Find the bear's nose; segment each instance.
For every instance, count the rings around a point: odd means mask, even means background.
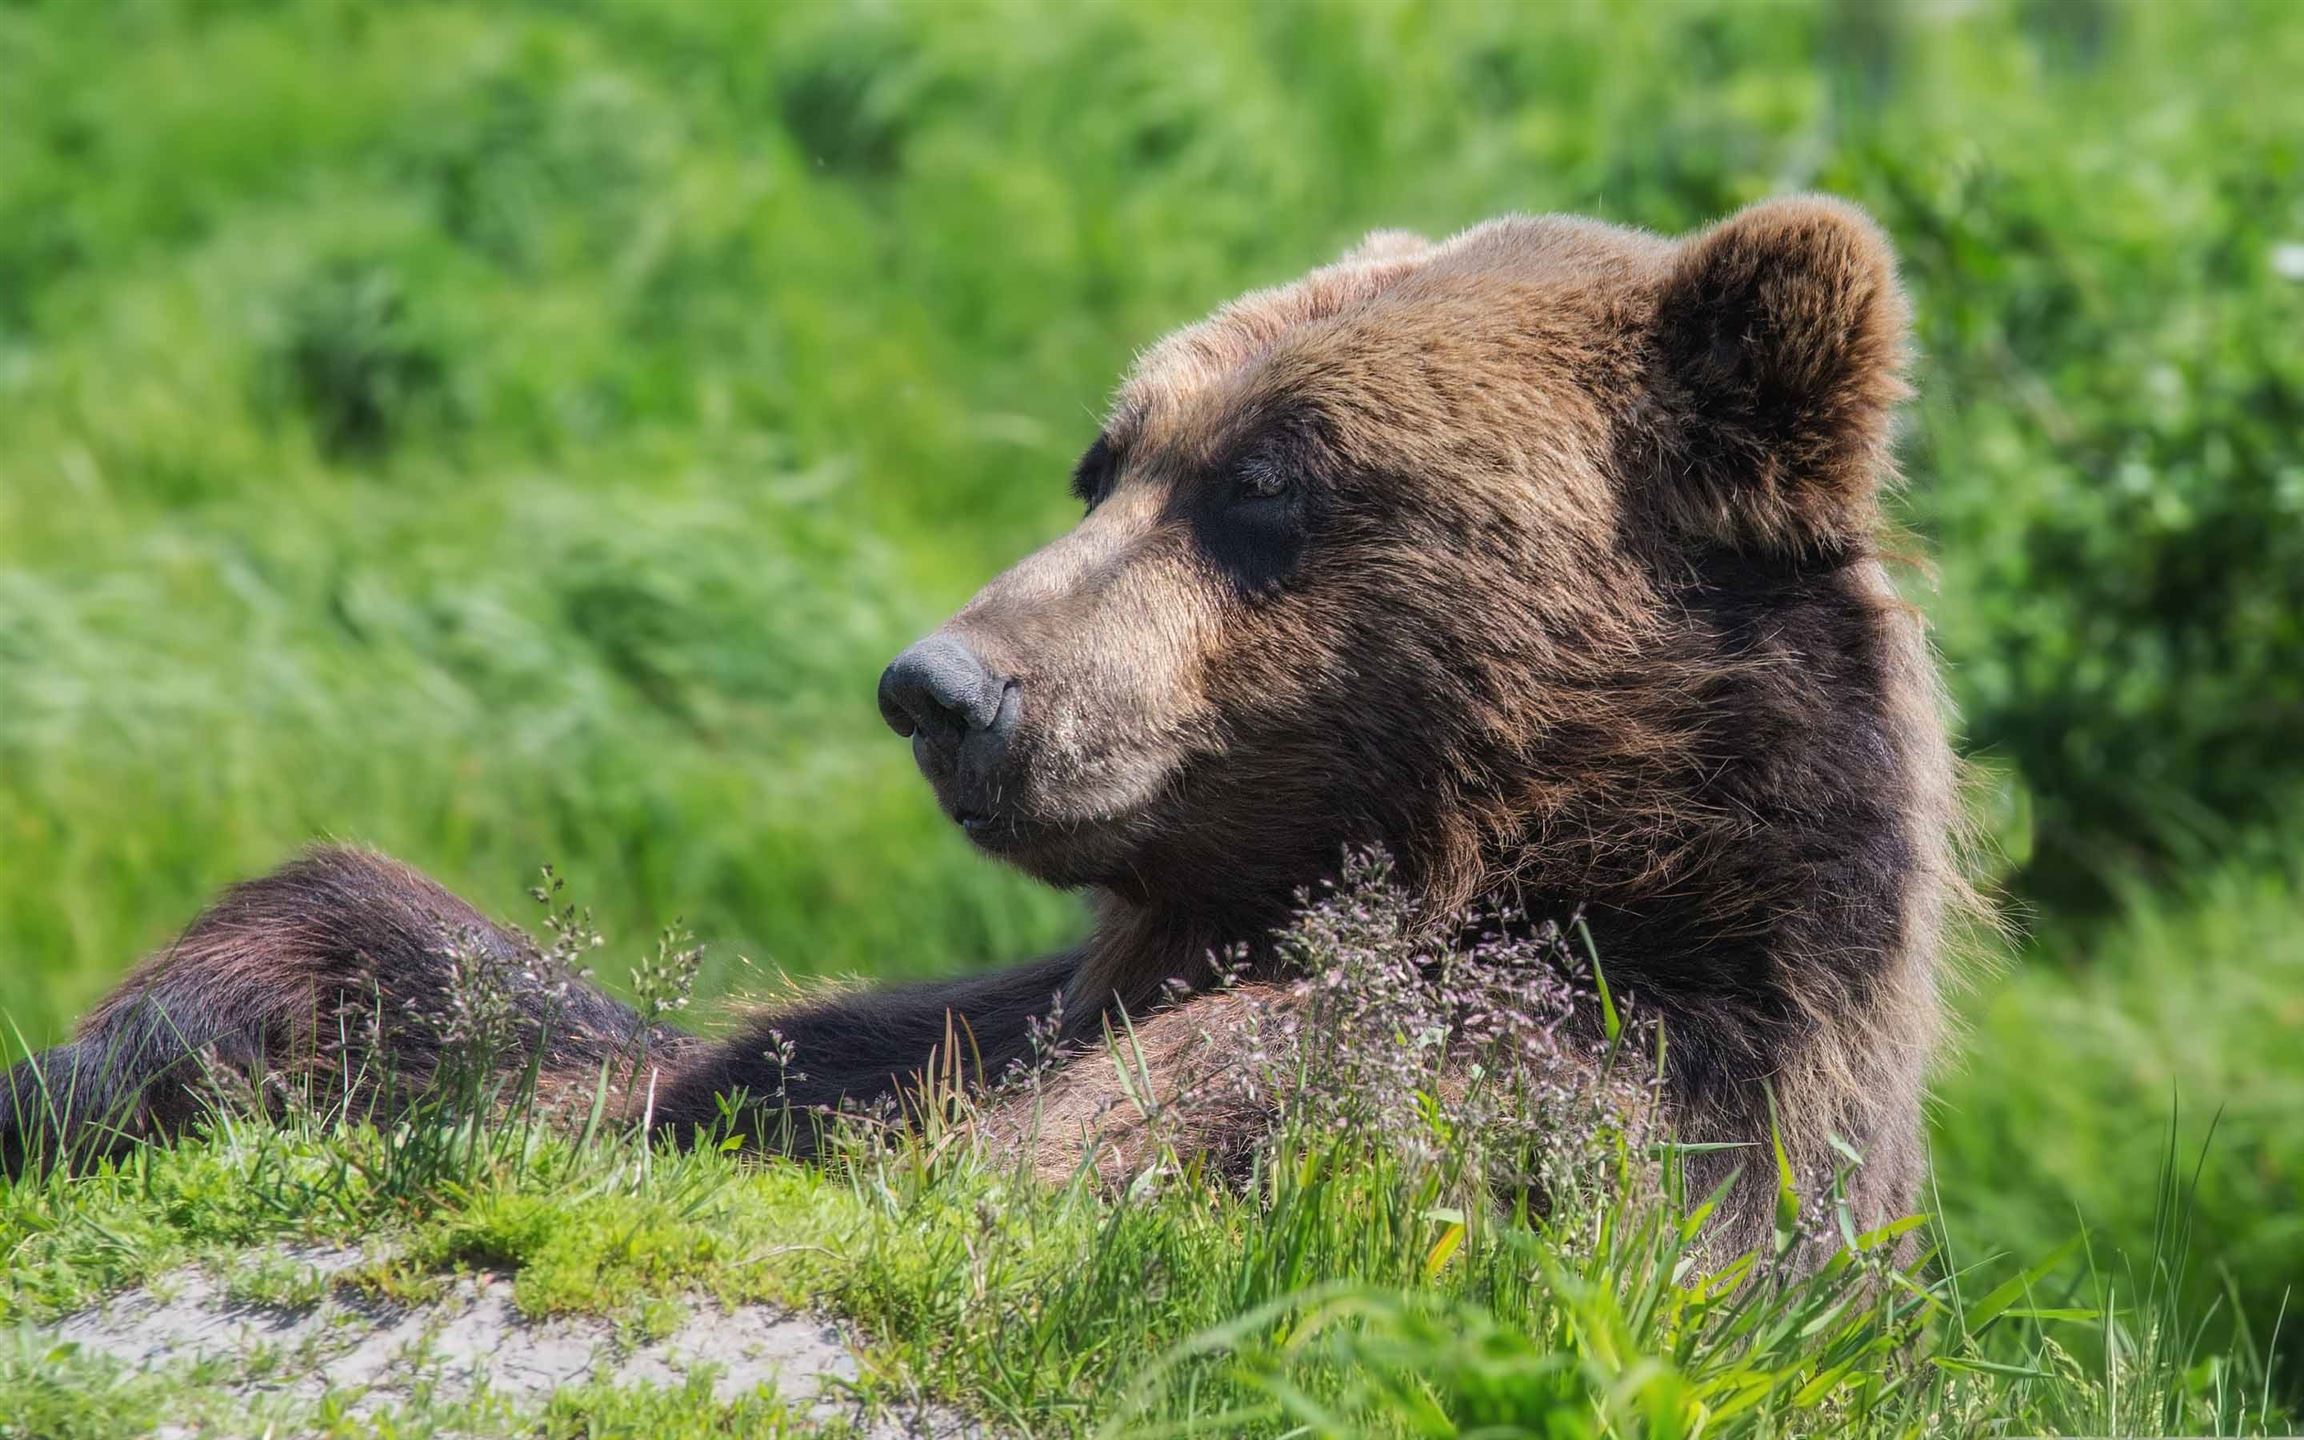
[[[970,647],[949,636],[937,635],[920,641],[902,652],[885,670],[878,685],[878,705],[888,725],[900,736],[959,740],[971,734],[992,730],[1002,719],[1005,684]]]

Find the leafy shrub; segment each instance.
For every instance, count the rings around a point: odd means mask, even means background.
[[[2275,1329],[2290,1335],[2304,1300],[2304,1075],[2294,1059],[2304,1028],[2304,886],[2290,853],[2235,859],[2167,894],[2131,893],[2118,927],[2058,937],[1971,1004],[1972,1030],[1938,1082],[1935,1133],[1936,1196],[1955,1244],[1978,1263],[2001,1251],[2023,1262],[2051,1251],[2085,1226],[2099,1265],[2136,1289],[2151,1284],[2181,1288],[2187,1309],[2267,1343]],[[2281,1345],[2290,1394],[2304,1384],[2304,1351]]]
[[[336,266],[312,278],[291,297],[285,335],[278,358],[290,397],[309,421],[321,450],[333,458],[357,459],[386,452],[427,414],[438,415],[444,400],[445,365],[410,314],[405,288],[390,270],[377,267]]]

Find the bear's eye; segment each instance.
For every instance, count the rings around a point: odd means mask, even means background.
[[[1196,529],[1202,552],[1249,597],[1276,595],[1298,569],[1307,548],[1318,490],[1308,482],[1299,457],[1261,447],[1226,464],[1216,482],[1199,491],[1204,498],[1196,508]]]
[[[1233,469],[1234,494],[1241,500],[1270,500],[1284,497],[1291,488],[1291,478],[1285,469],[1267,457],[1256,456],[1241,460]]]
[[[1071,481],[1072,492],[1087,508],[1093,509],[1110,489],[1117,475],[1119,455],[1109,437],[1100,434],[1084,454],[1076,466]]]

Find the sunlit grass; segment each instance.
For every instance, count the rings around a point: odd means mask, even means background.
[[[815,1167],[752,1159],[718,1132],[647,1140],[600,1114],[543,1113],[521,1059],[518,1018],[492,1004],[486,975],[465,972],[444,1011],[443,1061],[420,1091],[390,1077],[261,1097],[230,1093],[184,1143],[0,1183],[0,1324],[17,1327],[16,1351],[0,1353],[0,1428],[21,1414],[70,1432],[112,1433],[156,1412],[327,1427],[229,1366],[193,1372],[168,1389],[42,1342],[40,1327],[107,1294],[199,1262],[225,1267],[241,1303],[295,1309],[332,1288],[382,1303],[423,1305],[453,1271],[501,1274],[525,1316],[600,1315],[646,1328],[671,1306],[765,1301],[824,1311],[858,1327],[868,1402],[936,1401],[1022,1435],[1581,1435],[2275,1434],[2290,1416],[2267,1359],[2280,1337],[2249,1332],[2187,1281],[2200,1196],[2191,1156],[2165,1155],[2137,1250],[2088,1233],[2008,1255],[1917,1217],[1860,1235],[1835,1195],[1782,1197],[1781,1215],[1828,1217],[1812,1236],[1787,1219],[1768,1252],[1735,1257],[1707,1248],[1703,1222],[1722,1197],[1687,1190],[1678,1150],[1650,1129],[1635,1093],[1564,1078],[1547,1036],[1567,993],[1545,974],[1552,947],[1502,947],[1476,972],[1419,971],[1392,894],[1350,889],[1309,913],[1298,941],[1318,1002],[1241,1075],[1282,1110],[1246,1177],[1226,1182],[1171,1154],[1115,1195],[1088,1175],[1056,1187],[1030,1177],[971,1124],[976,1102],[953,1091],[913,1107],[920,1128],[854,1118]],[[503,1406],[416,1396],[393,1421],[411,1433],[530,1433],[529,1425],[786,1425],[767,1396],[725,1404],[595,1387],[558,1396],[541,1422]],[[358,1247],[365,1262],[327,1278],[271,1258],[284,1243]],[[669,941],[643,1002],[662,1010],[685,992],[685,953]],[[1377,1036],[1443,1034],[1447,1015],[1493,1044],[1371,1050]],[[593,951],[579,924],[555,933],[557,965]],[[1779,1271],[1773,1257],[1821,1243],[1822,1267]],[[1642,1027],[1626,1026],[1615,1053],[1638,1075]],[[1072,1064],[1129,1066],[1126,1038]],[[1441,1101],[1443,1078],[1469,1067],[1482,1081]]]
[[[579,1142],[546,1127],[476,1152],[417,1205],[361,1180],[405,1151],[389,1130],[233,1123],[174,1150],[144,1150],[75,1180],[52,1176],[0,1190],[0,1245],[13,1257],[0,1316],[27,1326],[200,1257],[232,1264],[253,1245],[320,1239],[365,1245],[380,1258],[333,1281],[355,1293],[421,1300],[425,1273],[470,1266],[509,1276],[523,1313],[627,1316],[671,1296],[708,1304],[760,1300],[824,1307],[859,1324],[876,1384],[891,1400],[924,1392],[1024,1434],[1638,1434],[2265,1433],[2283,1421],[2248,1353],[2200,1349],[2194,1321],[2165,1290],[2132,1291],[2110,1270],[2050,1291],[2060,1253],[1997,1285],[1977,1286],[1950,1256],[1905,1273],[1875,1256],[1837,1261],[1814,1280],[1782,1285],[1746,1265],[1717,1272],[1676,1204],[1628,1200],[1640,1154],[1553,1215],[1465,1210],[1466,1198],[1374,1136],[1290,1133],[1242,1190],[1182,1181],[1122,1202],[1022,1179],[968,1146],[858,1148],[828,1171],[752,1163],[712,1148],[652,1149],[618,1133]],[[52,1415],[67,1433],[109,1433],[136,1415],[240,1412],[226,1376],[161,1393],[148,1381],[119,1389],[103,1365],[46,1357],[32,1328],[0,1364],[0,1417]],[[646,1400],[600,1396],[602,1413],[646,1413]]]

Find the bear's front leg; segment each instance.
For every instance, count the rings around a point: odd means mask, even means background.
[[[1119,1192],[1152,1167],[1167,1162],[1225,1173],[1242,1173],[1256,1144],[1272,1130],[1282,1098],[1275,1078],[1288,1069],[1299,1002],[1291,985],[1252,984],[1198,995],[1140,1020],[1113,1018],[1098,1041],[1061,1061],[1050,1072],[991,1101],[981,1121],[982,1132],[994,1157],[1014,1161],[1048,1184],[1064,1184],[1086,1169],[1101,1187]]]

